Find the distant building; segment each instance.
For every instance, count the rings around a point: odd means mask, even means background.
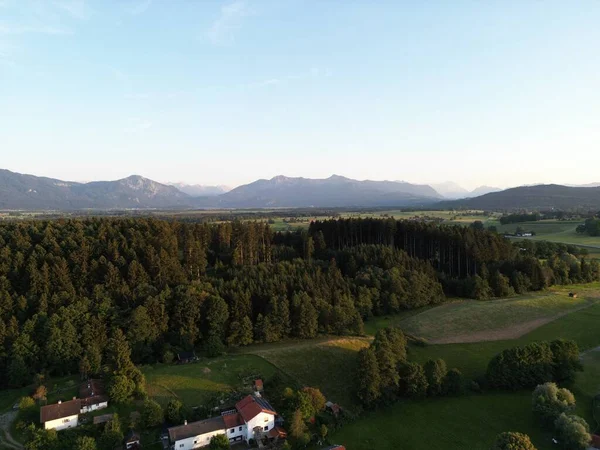
[[[192,352],[182,352],[177,354],[177,359],[178,364],[184,364],[196,361],[198,359],[194,351],[190,351]]]
[[[253,384],[253,387],[256,392],[262,392],[263,390],[263,383],[262,379],[256,379]]]
[[[69,428],[73,428],[78,426],[78,419],[81,409],[81,399],[72,399],[74,400],[63,402],[59,401],[58,403],[50,405],[43,406],[40,411],[40,421],[46,430],[50,429],[61,430]]]
[[[208,445],[212,437],[221,434],[225,435],[230,442],[256,440],[260,440],[264,438],[275,439],[283,438],[287,435],[283,429],[275,426],[275,418],[277,414],[272,406],[263,398],[249,395],[235,404],[235,409],[225,412],[221,416],[201,421],[191,423],[169,428],[168,432],[171,449],[176,450],[186,450],[198,448]]]
[[[322,450],[346,450],[344,445],[334,445],[325,448]]]
[[[326,409],[336,416],[341,412],[342,408],[337,404],[330,401],[327,401],[325,405]]]

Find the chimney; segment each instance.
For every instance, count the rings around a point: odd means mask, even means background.
[[[58,402],[59,406],[62,402],[60,399]]]
[[[184,425],[187,425],[188,424],[187,420],[184,420]]]

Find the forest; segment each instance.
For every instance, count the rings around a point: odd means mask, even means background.
[[[222,353],[225,348],[292,338],[312,338],[321,333],[360,335],[368,318],[443,302],[448,294],[484,299],[544,288],[552,284],[598,280],[600,269],[597,262],[578,258],[563,248],[556,248],[551,258],[541,261],[535,250],[524,251],[501,236],[485,230],[388,219],[344,219],[313,222],[307,231],[274,233],[265,222],[194,223],[148,218],[88,218],[7,222],[0,224],[0,387],[15,387],[30,383],[37,374],[99,373],[106,364],[115,364],[118,348],[130,347],[132,363],[172,362],[179,351],[196,349],[210,356]],[[137,378],[136,372],[128,366],[119,371]]]

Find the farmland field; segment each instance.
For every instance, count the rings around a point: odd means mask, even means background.
[[[234,355],[214,359],[202,360],[196,363],[181,365],[163,365],[147,366],[142,369],[146,377],[148,394],[164,407],[171,398],[177,397],[188,407],[198,406],[219,396],[225,396],[234,390],[243,388],[245,377],[253,376],[268,378],[272,376],[278,369],[262,358],[251,355]]]

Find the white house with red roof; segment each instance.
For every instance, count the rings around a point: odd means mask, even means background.
[[[275,426],[276,411],[264,398],[249,395],[237,402],[234,409],[224,412],[221,416],[202,421],[189,423],[168,429],[171,449],[178,450],[190,450],[208,445],[212,437],[218,434],[225,434],[230,442],[256,440],[266,437],[273,439],[277,437],[285,437],[285,430]]]

